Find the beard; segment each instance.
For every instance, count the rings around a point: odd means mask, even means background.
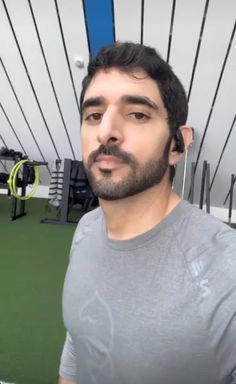
[[[84,164],[85,171],[87,175],[89,183],[95,195],[104,200],[109,200],[109,201],[121,199],[135,195],[144,191],[160,183],[164,177],[169,166],[169,153],[171,142],[171,137],[165,147],[162,156],[158,158],[159,154],[155,153],[153,155],[147,162],[142,165],[140,165],[136,158],[131,154],[124,151],[115,146],[107,145],[102,145],[95,151],[90,154],[87,164]],[[92,167],[99,155],[109,155],[117,157],[122,163],[127,165],[129,168],[128,174],[119,181],[112,181],[112,171],[108,169],[100,170],[101,177],[98,179],[93,172]]]

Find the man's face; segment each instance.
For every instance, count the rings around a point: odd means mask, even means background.
[[[84,165],[91,187],[96,195],[105,200],[112,200],[121,199],[142,192],[151,187],[160,183],[166,175],[169,162],[170,135],[167,120],[167,112],[162,101],[159,90],[155,82],[142,71],[136,71],[131,74],[127,74],[116,69],[111,69],[107,71],[99,71],[91,82],[85,93],[83,108],[81,139]]]

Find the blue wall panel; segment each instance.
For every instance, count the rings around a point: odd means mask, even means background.
[[[112,0],[84,0],[84,8],[86,20],[87,27],[88,39],[90,50],[91,55],[94,57],[101,47],[105,45],[113,43],[115,39],[114,32],[113,4]]]

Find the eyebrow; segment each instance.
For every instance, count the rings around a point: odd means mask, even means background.
[[[95,107],[100,106],[104,104],[105,104],[105,99],[102,97],[94,97],[90,98],[84,101],[82,105],[82,111],[83,113],[85,109],[91,107]]]
[[[155,110],[159,110],[159,108],[156,103],[152,101],[152,100],[145,96],[135,95],[123,95],[121,99],[124,103],[133,104],[138,104],[147,106]]]
[[[155,110],[159,110],[159,108],[156,103],[152,101],[152,100],[145,96],[135,95],[123,95],[121,98],[121,102],[127,104],[135,104],[144,105]],[[87,108],[91,107],[95,107],[104,105],[106,102],[104,97],[100,96],[96,97],[92,97],[84,101],[82,105],[82,112],[84,112]]]

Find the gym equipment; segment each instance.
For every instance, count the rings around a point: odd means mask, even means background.
[[[37,162],[31,162],[28,160],[22,160],[20,161],[14,165],[10,173],[9,178],[7,181],[11,194],[12,195],[16,198],[20,199],[21,200],[27,200],[31,198],[36,191],[38,187],[39,181],[39,172],[38,167],[39,163]],[[23,195],[23,196],[18,194],[18,187],[22,187],[24,183],[26,185],[31,184],[33,185],[31,192],[27,195]],[[24,167],[23,172],[23,177],[21,181],[18,177],[18,174],[20,170],[21,167]],[[34,170],[34,173],[31,172]]]
[[[98,200],[91,190],[87,177],[85,174],[82,161],[68,159],[63,160],[64,163],[63,172],[59,164],[58,163],[59,184],[56,186],[56,177],[54,174],[53,187],[55,194],[49,191],[50,200],[52,205],[57,206],[58,212],[59,212],[58,219],[50,219],[46,218],[41,220],[41,223],[50,223],[68,225],[72,225],[77,224],[78,221],[69,220],[69,214],[72,210],[77,210],[84,213],[98,206]],[[79,203],[80,208],[74,207]],[[62,180],[62,186],[61,183],[61,178]],[[59,163],[59,160],[56,161]]]
[[[9,190],[7,194],[11,199],[12,204],[10,216],[12,221],[17,219],[26,215],[25,206],[25,201],[33,196],[38,186],[39,181],[39,177],[38,166],[43,165],[49,164],[45,162],[32,161],[30,160],[20,152],[15,151],[12,149],[4,148],[0,148],[0,160],[13,161],[14,165],[11,170],[10,174],[4,173],[0,173],[0,188]],[[26,188],[29,184],[33,184],[33,188],[31,192],[26,196]],[[20,188],[20,194],[18,194],[18,188]],[[22,175],[19,177],[19,173]]]

